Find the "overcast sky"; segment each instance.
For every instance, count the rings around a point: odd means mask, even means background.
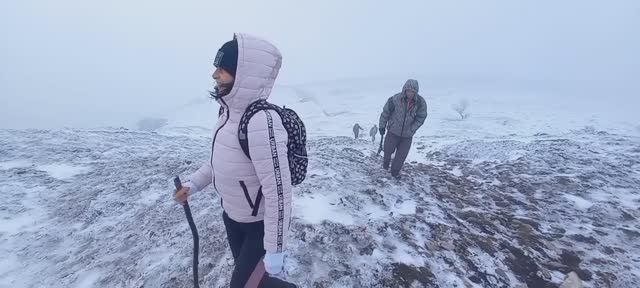
[[[106,1],[70,0],[41,1],[22,0],[0,2],[0,91],[0,128],[44,128],[130,125],[134,120],[207,95],[206,91],[211,88],[212,61],[220,45],[231,39],[234,32],[245,32],[267,38],[279,47],[283,55],[283,65],[278,84],[293,84],[345,78],[380,77],[400,77],[425,74],[470,75],[558,81],[580,85],[613,85],[625,91],[637,91],[640,71],[640,1],[537,0],[379,1],[361,0],[275,1],[187,1],[114,0]],[[628,92],[629,97],[640,97]]]

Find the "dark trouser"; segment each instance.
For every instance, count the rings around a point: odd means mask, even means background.
[[[383,168],[388,170],[391,160],[391,156],[395,151],[395,156],[391,165],[391,172],[394,177],[398,175],[410,150],[412,142],[412,137],[401,137],[396,135],[392,133],[387,133],[386,137],[384,141],[384,153]]]
[[[359,130],[355,130],[354,133],[355,139],[358,139],[359,137]]]
[[[243,288],[259,262],[265,254],[263,241],[264,237],[264,221],[249,223],[241,223],[231,220],[224,211],[223,220],[225,225],[228,241],[231,249],[235,264],[230,283],[230,288]],[[265,275],[261,282],[259,287],[266,288],[297,287],[294,285],[276,278],[269,277]]]

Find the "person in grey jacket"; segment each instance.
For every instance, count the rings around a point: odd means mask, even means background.
[[[399,178],[400,171],[409,152],[412,142],[413,136],[419,128],[423,125],[427,115],[427,104],[423,97],[418,94],[419,89],[418,80],[410,79],[404,84],[402,92],[390,97],[385,104],[379,120],[379,130],[381,135],[385,135],[387,128],[389,132],[384,141],[384,153],[383,168],[388,170],[391,164],[391,173],[393,177]],[[392,164],[391,161],[391,156],[395,151],[395,156]]]
[[[369,134],[372,139],[372,143],[375,143],[375,138],[378,132],[378,128],[375,124],[371,129]]]
[[[359,135],[360,131],[364,131],[364,130],[357,122],[353,127],[353,131],[355,139],[358,139],[359,137]]]

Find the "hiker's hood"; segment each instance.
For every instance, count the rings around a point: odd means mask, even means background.
[[[271,43],[263,39],[245,34],[238,33],[234,35],[238,42],[238,62],[234,84],[232,89],[229,94],[221,97],[218,101],[224,101],[228,106],[230,110],[242,113],[247,108],[249,104],[257,100],[264,99],[268,99],[273,87],[281,66],[282,58],[280,51]]]
[[[417,80],[413,79],[408,79],[410,80],[407,80],[403,87],[402,93],[404,94],[405,91],[410,89],[415,91],[417,94],[419,91],[419,85]]]

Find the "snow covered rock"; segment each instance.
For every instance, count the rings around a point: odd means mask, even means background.
[[[581,288],[583,287],[582,282],[578,276],[575,272],[570,272],[565,279],[558,288]]]

